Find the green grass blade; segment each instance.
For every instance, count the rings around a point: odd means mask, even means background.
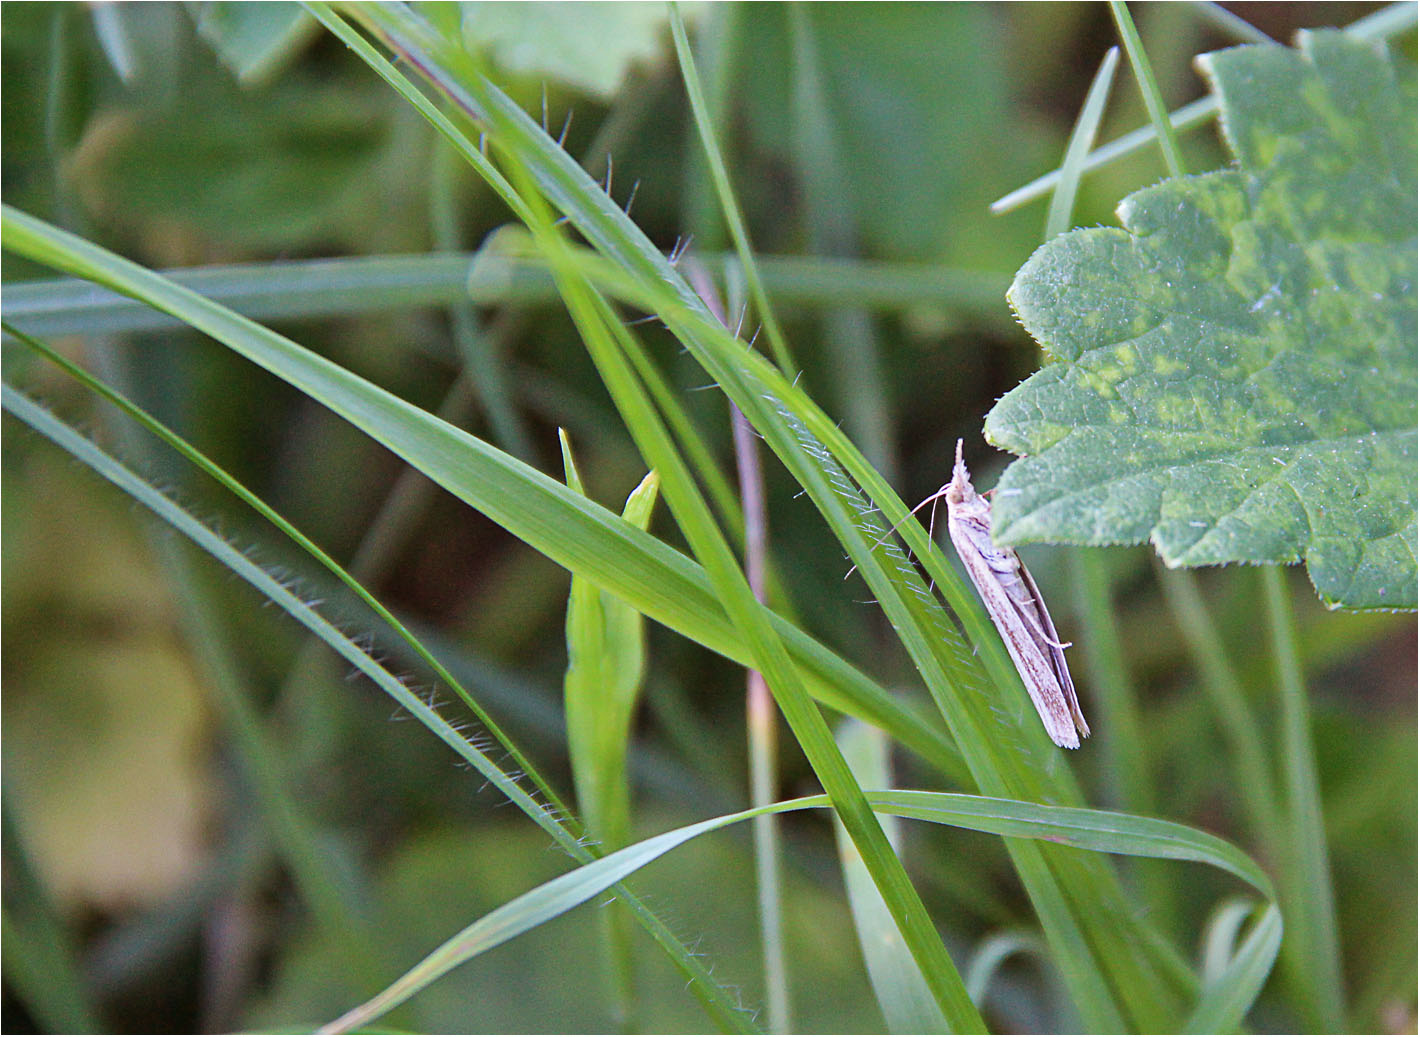
[[[469,292],[449,304],[452,339],[465,368],[464,383],[488,421],[493,442],[519,458],[529,461],[535,456],[530,432],[517,408],[511,386],[513,381],[499,335],[482,326]],[[435,246],[441,253],[457,252],[462,244],[454,186],[458,155],[450,148],[438,148],[433,157],[433,173],[430,186],[430,223]]]
[[[1243,18],[1229,11],[1220,4],[1203,0],[1193,0],[1191,7],[1200,18],[1241,43],[1262,44],[1276,44],[1275,40]]]
[[[257,321],[356,315],[405,307],[453,305],[465,300],[479,306],[528,306],[557,302],[556,287],[544,269],[484,250],[476,253],[438,253],[297,260],[178,269],[164,272],[169,279]],[[756,256],[769,296],[783,305],[817,309],[836,304],[892,312],[928,303],[1005,331],[1016,327],[1000,305],[1011,279],[997,273],[926,264],[843,258],[838,257]],[[50,338],[73,334],[169,330],[183,327],[181,322],[139,303],[77,279],[7,282],[3,287],[6,317],[33,335]],[[726,254],[701,255],[708,270],[737,267],[739,260]]]
[[[1373,12],[1348,25],[1344,31],[1363,39],[1386,39],[1415,28],[1418,14],[1417,5],[1409,0],[1400,0]]]
[[[758,315],[767,334],[773,356],[782,371],[792,373],[796,370],[790,350],[764,288],[745,224],[730,181],[723,154],[717,141],[709,107],[702,88],[678,4],[672,0],[669,4],[671,31],[685,87],[721,211],[728,225]]]
[[[1232,766],[1250,829],[1271,857],[1280,852],[1281,838],[1277,820],[1278,799],[1262,735],[1242,683],[1229,660],[1223,640],[1200,592],[1195,574],[1186,570],[1167,571],[1155,566],[1166,601],[1190,651],[1202,685],[1216,711],[1233,760]]]
[[[715,458],[713,451],[682,404],[679,396],[653,361],[643,351],[630,354],[637,373],[675,437],[702,481],[724,529],[737,548],[743,549],[745,542],[745,523],[738,497]]]
[[[1105,109],[1118,61],[1119,52],[1117,47],[1111,47],[1107,52],[1092,82],[1073,131],[1060,170],[1061,178],[1053,193],[1045,227],[1044,239],[1049,240],[1069,228],[1079,184],[1084,172],[1085,164]]]
[[[580,577],[572,577],[566,621],[568,664],[563,683],[569,757],[579,806],[589,834],[606,852],[622,848],[631,841],[631,792],[628,765],[632,724],[645,672],[644,620],[634,609]],[[635,997],[630,920],[621,909],[604,914],[613,992],[620,1029],[633,1029]],[[650,472],[629,497],[622,517],[642,530],[647,529],[658,490],[658,479]],[[566,432],[559,432],[568,487],[583,492]]]
[[[130,28],[124,24],[125,19],[133,16],[133,12],[116,7],[94,9],[91,14],[92,25],[96,39],[116,76],[125,83],[131,82],[140,70],[139,58],[135,52]]]
[[[1221,979],[1227,971],[1239,948],[1239,938],[1256,905],[1249,899],[1239,897],[1224,902],[1215,908],[1204,927],[1200,956],[1202,964],[1201,973],[1205,986]]]
[[[450,939],[381,993],[319,1030],[323,1033],[343,1033],[368,1024],[400,1004],[457,966],[591,899],[665,853],[700,834],[718,829],[749,815],[745,813],[716,818],[669,832],[634,844],[541,885],[494,910]]]
[[[780,370],[793,371],[793,356],[767,294],[719,142],[714,114],[723,114],[729,81],[724,68],[713,69],[716,94],[713,109],[703,90],[679,6],[673,0],[668,4],[672,36],[683,81],[719,211],[729,229],[750,299]],[[768,1027],[778,1033],[793,1031],[790,984],[784,944],[782,846],[777,818],[765,814],[753,821],[756,886]],[[766,601],[766,573],[769,567],[768,525],[758,444],[743,414],[732,407],[733,436],[744,509],[743,551],[747,578],[755,598]],[[746,675],[746,709],[751,805],[771,803],[777,792],[778,731],[771,688],[762,672],[751,669]],[[634,347],[626,351],[639,371],[649,367],[641,349]],[[702,213],[707,221],[713,218],[707,207]],[[736,284],[732,289],[735,296],[743,295]],[[728,324],[725,313],[718,313],[721,322]],[[917,965],[907,966],[917,974]],[[696,286],[703,296],[707,289]],[[710,309],[720,310],[718,301]]]
[[[1109,7],[1132,67],[1170,176],[1175,177],[1183,176],[1186,170],[1175,134],[1155,76],[1135,25],[1124,0],[1110,0]]]
[[[439,132],[470,164],[519,218],[526,221],[528,215],[522,199],[483,152],[482,148],[471,139],[406,77],[380,55],[372,45],[357,33],[325,3],[312,2],[304,5],[322,24],[354,51],[436,128]]]
[[[571,762],[581,810],[591,835],[612,850],[627,843],[630,827],[627,759],[632,722],[646,666],[642,615],[581,577],[572,577],[566,623],[568,665],[564,678],[564,697]],[[629,498],[622,517],[644,531],[657,495],[658,479],[650,473]],[[583,492],[566,433],[559,430],[567,482],[574,491]]]
[[[1157,136],[1156,128],[1150,124],[1122,135],[1090,153],[1083,165],[1086,173],[1103,167],[1154,144]],[[1062,171],[1058,169],[1041,176],[1027,184],[1008,193],[989,205],[993,214],[1002,215],[1049,195],[1058,185]],[[1185,131],[1204,125],[1215,117],[1219,109],[1218,98],[1211,94],[1184,105],[1169,116],[1169,125],[1176,131]]]
[[[791,102],[795,132],[790,135],[796,178],[804,194],[805,211],[812,214],[803,227],[811,252],[826,255],[850,256],[860,251],[859,233],[850,202],[853,191],[838,144],[818,42],[814,34],[810,7],[792,3],[786,10],[793,57]],[[866,455],[891,482],[897,470],[893,433],[892,399],[874,323],[865,310],[826,304],[818,323],[826,352],[825,365],[838,373],[833,388],[845,426]]]
[[[344,8],[364,23],[452,102],[466,117],[486,126],[500,120],[500,146],[526,161],[531,154],[539,160],[528,167],[538,190],[569,218],[586,239],[637,276],[666,280],[688,305],[700,308],[699,300],[645,235],[625,231],[636,226],[573,157],[555,145],[538,123],[483,77],[459,42],[446,41],[411,9],[357,2]],[[526,222],[526,205],[486,157],[422,96],[419,90],[323,4],[312,3],[307,6],[442,131],[506,200],[517,215]]]
[[[842,825],[835,824],[836,843],[855,929],[873,990],[890,1033],[944,1033],[949,1029],[901,939],[901,935]],[[851,720],[838,728],[837,741],[857,779],[866,788],[891,787],[890,748],[881,732]],[[900,824],[897,818],[885,817],[882,824],[892,846],[901,847]],[[973,994],[972,1001],[979,1004],[981,999]]]
[[[1207,986],[1199,1003],[1183,1032],[1194,1034],[1211,1034],[1237,1032],[1271,971],[1282,942],[1282,916],[1276,904],[1269,904],[1263,915],[1242,945],[1228,970],[1218,981]]]
[[[1051,965],[1045,944],[1033,933],[1006,932],[994,934],[983,940],[974,953],[967,977],[968,988],[977,1003],[984,1003],[992,980],[1006,959],[1013,955],[1030,955],[1039,957],[1047,968]]]
[[[1295,619],[1287,592],[1285,571],[1279,566],[1265,566],[1260,569],[1280,697],[1281,756],[1286,817],[1283,892],[1292,937],[1286,949],[1302,978],[1298,985],[1314,1000],[1321,1030],[1339,1033],[1345,1026],[1345,1005],[1341,968],[1341,951],[1312,732],[1310,710],[1299,657]]]
[[[177,283],[258,321],[361,314],[408,306],[448,305],[464,297],[485,305],[503,301],[515,304],[550,300],[554,291],[547,275],[507,264],[475,262],[475,253],[323,259],[230,265],[168,271],[164,274]],[[183,322],[136,301],[102,289],[86,281],[65,279],[4,284],[6,318],[31,334],[42,337],[99,333],[111,334],[182,328]]]
[[[1217,837],[1175,823],[1094,810],[1055,807],[961,794],[890,790],[865,793],[875,811],[994,834],[1051,841],[1101,852],[1144,855],[1203,863],[1233,874],[1270,899],[1272,890],[1262,870],[1239,850]],[[581,904],[670,851],[699,836],[765,813],[830,807],[829,797],[821,795],[783,802],[705,820],[647,839],[550,881],[506,903],[452,937],[382,993],[323,1028],[321,1032],[343,1032],[366,1025],[459,965]],[[1236,995],[1228,999],[1236,1006],[1249,988],[1254,998],[1276,952],[1280,931],[1280,915],[1272,906],[1236,956],[1241,970],[1220,982]],[[1208,1003],[1207,1013],[1223,1019],[1220,1008]]]
[[[1112,604],[1112,592],[1109,567],[1097,551],[1071,550],[1067,562],[1076,618],[1082,632],[1077,638],[1092,695],[1092,706],[1101,719],[1101,729],[1110,736],[1101,743],[1105,772],[1111,776],[1105,784],[1119,800],[1109,804],[1134,813],[1154,813],[1158,800],[1143,712],[1126,660],[1124,641]],[[1146,898],[1154,910],[1171,919],[1172,888],[1150,868],[1145,877],[1150,892]]]
[[[1172,821],[1086,808],[1053,806],[987,797],[903,790],[874,793],[870,798],[875,808],[897,816],[968,827],[1005,836],[1042,838],[1075,847],[1108,853],[1204,863],[1232,874],[1271,901],[1277,898],[1271,881],[1262,868],[1238,848],[1216,836]]]

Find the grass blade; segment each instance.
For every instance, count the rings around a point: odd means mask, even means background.
[[[1123,0],[1110,0],[1110,10],[1127,53],[1170,176],[1179,177],[1184,175],[1185,169],[1180,148],[1150,62],[1132,18]]]
[[[1341,953],[1318,775],[1312,739],[1311,715],[1299,657],[1294,614],[1287,594],[1285,570],[1277,566],[1264,566],[1260,571],[1279,688],[1283,787],[1286,816],[1284,859],[1284,898],[1293,937],[1287,950],[1303,980],[1297,985],[1314,999],[1321,1030],[1339,1033],[1345,1026],[1345,1005],[1341,969]]]
[[[1229,11],[1220,4],[1203,0],[1194,0],[1191,4],[1196,14],[1203,20],[1211,24],[1220,31],[1231,36],[1239,42],[1257,44],[1275,44],[1275,40],[1243,18]]]
[[[1244,686],[1230,662],[1220,633],[1211,617],[1194,573],[1185,570],[1166,571],[1158,564],[1155,569],[1167,603],[1189,649],[1202,684],[1219,719],[1233,759],[1232,768],[1241,779],[1238,784],[1249,827],[1271,857],[1280,851],[1281,839],[1276,818],[1278,800],[1261,732],[1247,699]]]
[[[901,936],[878,892],[841,824],[835,824],[836,842],[853,921],[872,987],[890,1033],[947,1033],[948,1026],[902,942]],[[865,788],[891,786],[889,747],[881,732],[851,720],[840,727],[836,738],[853,772]],[[893,846],[901,847],[900,824],[896,818],[884,817],[883,828]],[[981,998],[972,992],[972,1002],[980,1004]]]
[[[563,681],[570,754],[579,803],[591,836],[614,850],[626,844],[630,830],[627,760],[632,722],[646,668],[643,623],[640,613],[580,577],[573,576],[567,616],[568,667]],[[628,499],[622,518],[645,530],[659,489],[653,472],[645,477]],[[565,433],[559,430],[569,487],[583,492]]]
[[[486,248],[478,252],[350,257],[212,266],[165,271],[171,280],[259,322],[380,312],[394,308],[459,304],[525,306],[553,303],[558,298],[551,278],[542,267],[500,256]],[[757,255],[767,293],[781,305],[817,309],[836,304],[890,312],[930,303],[1006,331],[1015,327],[1000,305],[1011,279],[996,273],[927,264],[843,258]],[[6,317],[30,333],[41,336],[179,329],[183,323],[137,302],[77,279],[7,282],[4,286]],[[728,254],[700,255],[707,270],[738,269],[738,259]]]
[[[1269,975],[1280,948],[1283,934],[1281,912],[1275,904],[1270,904],[1234,958],[1231,966],[1221,979],[1205,988],[1203,995],[1184,1032],[1196,1034],[1210,1034],[1236,1032]]]
[[[992,980],[1006,959],[1017,954],[1038,956],[1048,968],[1050,960],[1043,942],[1032,933],[1007,932],[994,934],[981,942],[973,956],[967,978],[968,988],[977,1002],[984,1003]]]
[[[1107,102],[1118,61],[1118,47],[1111,47],[1107,52],[1092,82],[1077,120],[1061,166],[1061,178],[1053,193],[1045,227],[1044,239],[1048,240],[1068,229],[1081,177]]]
[[[566,621],[568,664],[564,679],[564,700],[570,761],[579,804],[589,835],[607,851],[622,848],[631,841],[631,794],[628,765],[632,725],[645,671],[644,619],[634,609],[579,577],[572,577]],[[604,915],[614,1000],[621,1029],[631,1029],[635,1004],[630,919],[618,908]],[[622,517],[645,531],[657,496],[658,481],[652,472],[631,492]],[[583,492],[566,432],[559,430],[568,487]]]
[[[54,1032],[100,1033],[105,1029],[93,1006],[79,966],[78,955],[55,907],[31,863],[13,811],[13,798],[0,803],[0,826],[5,850],[6,898],[0,910],[0,934],[6,950],[4,980],[35,1021]]]
[[[788,345],[771,306],[756,263],[746,227],[732,188],[722,152],[714,134],[714,126],[689,44],[678,4],[671,0],[669,6],[672,35],[687,94],[722,214],[728,225],[757,312],[769,339],[772,354],[781,370],[787,373],[795,371],[795,366]]]
[[[1271,900],[1271,886],[1260,868],[1236,848],[1214,836],[1175,823],[1102,811],[1057,807],[960,794],[891,790],[865,793],[876,811],[988,833],[1051,841],[1102,852],[1143,855],[1205,863],[1235,875]],[[668,852],[697,837],[764,813],[830,807],[829,797],[821,795],[773,804],[702,821],[647,839],[541,885],[494,910],[451,938],[378,996],[321,1029],[327,1033],[344,1032],[368,1024],[457,966],[584,902]],[[1249,988],[1254,998],[1280,940],[1280,916],[1271,906],[1234,961],[1240,966],[1221,982],[1236,1006]],[[1205,1007],[1210,1018],[1225,1018],[1211,1000]]]

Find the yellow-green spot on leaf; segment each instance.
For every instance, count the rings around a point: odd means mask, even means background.
[[[1151,359],[1151,368],[1153,373],[1161,377],[1168,377],[1179,373],[1187,369],[1187,365],[1177,357],[1165,354],[1155,354]]]
[[[1165,427],[1181,425],[1190,418],[1194,418],[1201,422],[1204,417],[1200,405],[1191,399],[1184,399],[1177,396],[1166,395],[1154,399],[1154,408],[1158,424]]]
[[[1115,347],[1114,354],[1119,363],[1120,374],[1125,377],[1131,377],[1139,371],[1139,353],[1132,344],[1125,343]]]
[[[1083,372],[1082,377],[1086,386],[1096,395],[1102,399],[1110,399],[1118,395],[1115,386],[1118,379],[1110,374],[1111,368]]]

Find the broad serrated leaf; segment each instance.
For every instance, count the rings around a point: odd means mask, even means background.
[[[209,0],[188,5],[199,33],[212,47],[219,58],[245,86],[268,82],[314,35],[319,26],[303,8],[295,4],[271,3],[235,3],[230,0]]]
[[[1220,99],[1225,136],[1239,163],[1233,169],[1163,182],[1127,197],[1117,210],[1123,227],[1076,230],[1043,245],[1018,273],[1009,297],[1026,329],[1062,363],[1049,365],[1004,397],[986,418],[987,439],[1023,457],[1004,472],[994,504],[997,537],[1004,543],[1047,541],[1098,545],[1152,541],[1168,566],[1306,561],[1314,585],[1328,606],[1358,609],[1416,607],[1416,202],[1415,71],[1376,47],[1330,32],[1301,33],[1297,48],[1249,45],[1200,57]]]
[[[467,42],[486,48],[500,67],[516,75],[547,78],[603,100],[610,100],[633,65],[654,62],[662,55],[666,13],[664,5],[644,3],[537,3],[478,2],[462,5],[462,31]]]

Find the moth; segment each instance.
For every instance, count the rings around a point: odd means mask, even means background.
[[[1006,646],[1049,736],[1059,747],[1076,748],[1091,733],[1082,713],[1063,652],[1069,645],[1061,641],[1035,582],[1013,548],[997,546],[992,539],[991,503],[975,491],[963,459],[963,442],[958,440],[952,480],[931,497],[946,500],[950,539]]]

